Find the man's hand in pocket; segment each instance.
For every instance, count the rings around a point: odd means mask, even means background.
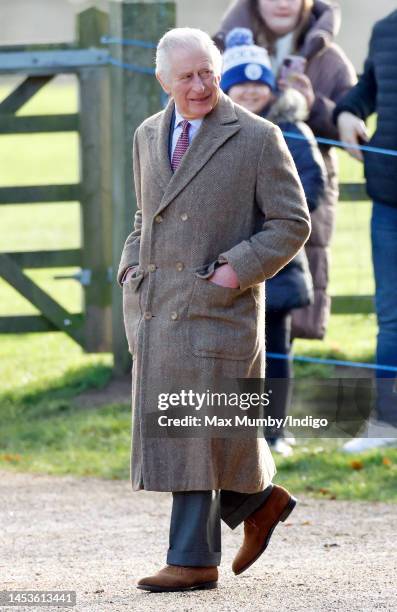
[[[139,266],[135,266],[128,268],[125,274],[124,275],[122,283],[124,283],[123,284],[129,280],[138,267]]]
[[[239,288],[239,280],[236,273],[231,266],[227,262],[216,269],[212,276],[208,280],[213,283],[224,287],[231,288]]]

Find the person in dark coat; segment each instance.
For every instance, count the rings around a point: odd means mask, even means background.
[[[376,287],[375,300],[376,312],[379,330],[377,341],[376,361],[378,365],[397,367],[397,157],[368,152],[363,153],[356,149],[348,149],[352,156],[364,162],[368,194],[373,201],[371,226],[372,253]],[[377,112],[377,128],[370,142],[372,146],[397,150],[397,9],[385,18],[377,22],[373,29],[363,73],[357,84],[338,104],[334,113],[342,141],[355,145],[368,140],[364,121],[373,113]],[[397,444],[397,394],[395,388],[396,372],[379,368],[376,373],[377,381],[376,420],[369,424],[368,437],[355,439],[345,444],[344,449],[349,452],[360,452],[367,449]],[[384,427],[380,423],[386,423],[388,427]]]
[[[253,34],[248,28],[234,28],[226,38],[226,48],[223,58],[223,70],[221,87],[235,102],[277,124],[284,134],[303,186],[309,210],[314,211],[318,206],[325,187],[326,172],[323,160],[312,131],[304,122],[308,114],[307,104],[303,95],[291,88],[284,91],[277,97],[274,93],[276,83],[267,52],[264,48],[254,45]],[[269,388],[273,386],[272,402],[267,411],[267,415],[277,418],[284,418],[288,410],[290,386],[289,381],[292,377],[292,362],[286,358],[290,355],[291,339],[291,314],[294,309],[304,307],[313,302],[313,284],[304,248],[279,272],[266,282],[266,341],[267,353],[275,353],[285,355],[285,359],[266,357],[266,377],[270,381]],[[272,450],[289,456],[292,452],[292,446],[284,439],[282,429],[268,429],[266,436]]]
[[[214,38],[219,47],[223,49],[226,35],[235,27],[246,27],[253,31],[255,44],[267,49],[276,79],[280,83],[280,70],[284,60],[291,54],[303,56],[307,60],[304,73],[292,72],[290,85],[299,90],[305,96],[309,110],[307,122],[316,137],[338,139],[338,131],[332,120],[332,114],[336,104],[351,88],[356,82],[356,74],[353,66],[339,46],[333,42],[340,25],[340,10],[335,2],[329,3],[316,0],[292,0],[286,4],[283,0],[237,0],[226,13]],[[338,166],[335,151],[329,145],[319,145],[327,171],[327,181],[321,204],[312,215],[312,230],[306,249],[314,286],[314,303],[300,309],[294,309],[292,319],[292,337],[311,339],[323,339],[326,333],[330,313],[331,299],[327,292],[329,277],[329,247],[334,227],[336,204],[338,200]]]

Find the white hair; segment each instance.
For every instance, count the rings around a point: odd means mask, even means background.
[[[214,69],[215,75],[220,77],[222,69],[222,55],[212,39],[207,33],[199,29],[195,28],[183,27],[185,28],[175,28],[168,31],[160,40],[157,46],[156,55],[156,73],[160,75],[167,81],[170,75],[170,56],[173,51],[180,49],[190,50],[194,48],[205,51],[211,57]]]

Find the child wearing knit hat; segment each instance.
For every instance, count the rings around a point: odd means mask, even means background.
[[[286,140],[299,172],[299,159],[312,157],[312,164],[305,163],[305,170],[299,174],[305,189],[306,175],[318,177],[317,185],[323,188],[323,175],[324,165],[312,132],[305,122],[308,115],[308,107],[304,96],[297,90],[293,88],[293,79],[288,87],[280,92],[277,88],[275,75],[272,71],[268,54],[265,49],[254,44],[252,31],[247,28],[233,28],[226,38],[226,49],[223,55],[223,65],[220,85],[222,89],[232,100],[250,111],[267,119],[280,126],[283,131],[288,134]],[[317,207],[321,189],[310,189],[308,184],[305,191],[310,211]],[[316,169],[320,168],[321,172],[317,173],[307,172],[310,167]],[[297,134],[297,138],[290,138],[293,133]],[[303,149],[306,154],[302,155]]]
[[[248,28],[234,28],[226,38],[226,49],[223,56],[223,65],[221,83],[222,90],[230,96],[232,100],[256,114],[261,113],[271,102],[276,86],[276,79],[272,71],[268,53],[265,49],[254,44],[253,33]]]

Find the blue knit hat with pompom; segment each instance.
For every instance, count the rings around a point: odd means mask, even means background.
[[[276,80],[271,68],[271,64],[266,49],[255,45],[252,31],[247,28],[235,28],[229,32],[226,38],[226,47],[223,57],[222,79],[220,85],[223,91],[227,93],[232,86],[248,82],[257,82],[267,84],[273,91],[276,86]]]

